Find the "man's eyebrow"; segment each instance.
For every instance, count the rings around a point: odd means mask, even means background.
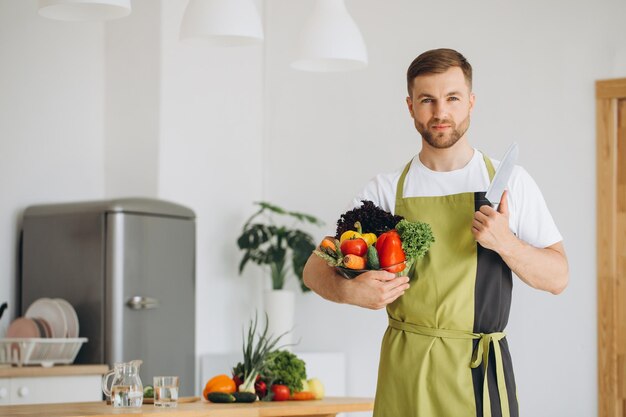
[[[417,96],[418,99],[425,98],[435,98],[434,96],[428,93],[422,93]],[[459,91],[453,91],[446,94],[446,97],[455,96],[462,96],[463,94]]]

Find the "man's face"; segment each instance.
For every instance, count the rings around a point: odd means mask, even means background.
[[[474,96],[471,92],[460,67],[453,67],[440,74],[427,74],[416,77],[413,82],[412,96],[407,98],[408,107],[416,128],[426,142],[431,146],[438,149],[450,148],[462,138],[469,127],[470,115],[474,102]]]

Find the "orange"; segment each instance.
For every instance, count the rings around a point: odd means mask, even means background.
[[[217,392],[226,393],[230,394],[236,391],[236,385],[234,380],[229,376],[225,374],[221,374],[211,378],[206,384],[202,394],[205,399],[209,393],[213,392]]]

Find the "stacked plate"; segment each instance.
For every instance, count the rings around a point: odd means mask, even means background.
[[[70,303],[63,299],[59,298],[40,298],[31,304],[23,317],[18,318],[12,322],[7,331],[7,337],[12,338],[74,338],[78,337],[79,331],[79,324],[76,312]]]

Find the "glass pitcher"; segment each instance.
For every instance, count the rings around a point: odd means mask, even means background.
[[[141,407],[143,402],[143,386],[139,374],[139,368],[142,363],[142,360],[135,360],[125,363],[116,363],[113,369],[103,376],[102,383],[102,389],[104,393],[111,401],[113,407]],[[113,378],[109,389],[109,380],[112,376]]]

